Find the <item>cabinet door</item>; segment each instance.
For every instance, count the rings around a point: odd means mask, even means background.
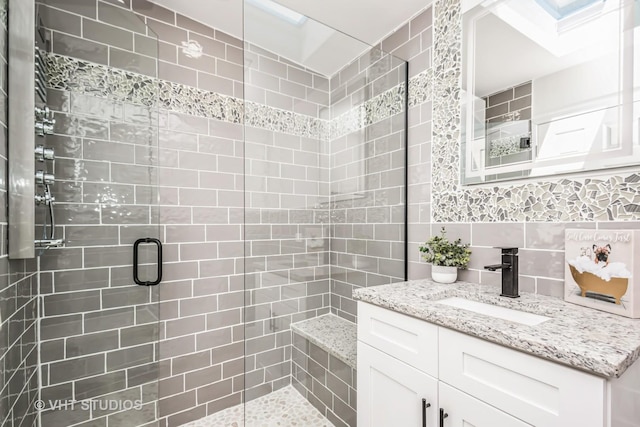
[[[532,425],[543,427],[565,427],[569,426],[590,427],[604,427],[605,379],[555,363],[454,331],[441,328],[439,334],[439,380],[452,386]]]
[[[357,403],[358,408],[357,415],[358,427],[388,427],[392,426],[413,427],[422,427],[424,414],[427,427],[436,427],[438,406],[437,399],[437,380],[426,374],[358,340],[358,357],[357,382],[358,386]],[[423,398],[430,406],[423,411]]]
[[[466,427],[470,426],[477,427],[530,427],[530,425],[511,416],[456,389],[444,383],[439,382],[439,406],[438,411],[441,407],[447,415],[443,422],[444,427]]]

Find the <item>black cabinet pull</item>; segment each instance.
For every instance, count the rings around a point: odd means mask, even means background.
[[[440,423],[439,421],[440,427],[444,427],[444,419],[448,417],[448,414],[444,412],[444,409],[442,408],[440,408]]]
[[[431,404],[427,402],[425,398],[423,398],[422,401],[422,427],[427,427],[427,417],[426,412],[427,408],[431,407]]]
[[[134,282],[139,285],[144,286],[153,286],[157,285],[161,282],[162,278],[162,244],[159,239],[153,238],[143,238],[135,241],[133,248],[133,274]],[[155,281],[140,281],[138,274],[138,268],[139,258],[138,254],[139,250],[139,245],[144,243],[152,243],[157,245],[157,276]]]

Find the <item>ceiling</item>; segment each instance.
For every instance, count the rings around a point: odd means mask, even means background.
[[[371,45],[378,43],[388,35],[406,23],[409,19],[428,7],[433,2],[429,0],[403,0],[399,1],[379,0],[278,0],[279,3],[309,17]]]
[[[260,29],[255,18],[251,17],[252,30],[247,35],[248,40],[329,77],[345,66],[363,50],[363,45],[354,41],[347,46],[346,39],[340,32],[344,33],[369,45],[375,45],[414,16],[429,6],[432,0],[404,0],[392,3],[386,0],[277,0],[278,3],[336,30],[325,29],[321,32],[318,25],[314,26],[315,37],[309,37],[309,25],[305,25],[297,34],[290,25],[283,24],[276,27],[266,18],[260,21],[264,29]],[[156,3],[243,40],[243,0],[150,0]],[[261,30],[263,34],[286,34],[282,38],[285,42],[276,43],[276,37],[257,37]],[[305,44],[294,49],[290,46],[285,47],[286,41]],[[317,41],[321,34],[325,41]],[[315,39],[311,47],[310,39]],[[344,49],[337,49],[341,45]]]
[[[306,18],[300,14],[291,14],[287,8],[280,9],[276,8],[279,13],[286,13],[289,19],[279,16],[271,8],[278,3],[261,0],[250,0],[245,3],[244,14],[244,41],[258,46],[296,63],[300,64],[325,76],[332,76],[362,54],[370,49],[368,45],[331,28],[312,19]]]

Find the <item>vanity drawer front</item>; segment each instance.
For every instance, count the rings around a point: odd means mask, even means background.
[[[533,356],[457,332],[441,328],[439,335],[440,380],[465,392],[534,426],[555,427],[577,426],[586,427],[603,427],[605,418],[605,393],[606,381],[601,378]]]
[[[430,323],[366,303],[358,301],[358,339],[430,375],[437,377],[438,367],[438,327]]]

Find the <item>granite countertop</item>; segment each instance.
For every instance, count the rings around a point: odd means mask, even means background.
[[[640,319],[631,319],[572,304],[557,298],[521,292],[521,298],[513,299],[499,297],[500,287],[460,282],[444,285],[427,280],[420,280],[358,289],[353,294],[355,299],[363,301],[512,348],[601,376],[613,378],[619,377],[640,357]],[[437,303],[439,299],[459,297],[553,318],[535,326],[529,326]]]

